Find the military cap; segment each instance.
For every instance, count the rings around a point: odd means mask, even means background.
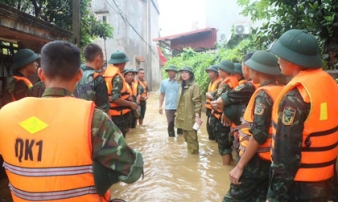
[[[276,41],[271,45],[270,51],[280,57],[290,62],[305,68],[322,68],[322,61],[320,55],[319,47],[318,42],[315,37],[308,33],[307,31],[303,30],[292,29],[286,32]]]
[[[13,55],[13,63],[10,68],[13,70],[20,68],[26,65],[35,61],[40,58],[40,56],[30,49],[22,49]]]
[[[132,69],[132,70],[134,74],[138,74],[138,71],[136,69]]]
[[[110,187],[114,184],[119,182],[120,181],[117,176],[121,175],[118,172],[108,168],[104,166],[99,162],[96,160],[94,160],[93,163],[93,172],[95,185],[97,192],[100,196],[103,196]]]
[[[212,71],[219,73],[218,72],[218,67],[216,65],[212,65],[204,71],[207,71],[205,72]]]
[[[134,75],[135,71],[136,70],[129,68],[125,69],[124,68],[123,75],[124,75],[128,73],[133,73]]]
[[[251,58],[245,62],[245,66],[246,64],[249,68],[254,70],[258,72],[264,73],[270,75],[274,75],[276,76],[281,75],[281,71],[280,71],[277,57],[273,54],[272,53],[265,50],[262,50],[255,52]]]
[[[191,67],[185,66],[183,67],[181,68],[183,69],[178,70],[179,72],[186,71],[190,72],[190,73],[194,74]]]
[[[237,73],[243,75],[242,69],[242,65],[239,63],[234,63],[234,69],[235,73]]]
[[[166,73],[168,71],[173,71],[177,72],[178,71],[176,66],[172,65],[170,65],[165,69]]]
[[[231,74],[235,73],[234,72],[234,65],[231,61],[225,60],[221,61],[217,66],[218,68]]]
[[[125,63],[129,61],[129,59],[124,52],[117,51],[117,52],[112,53],[109,61],[107,62],[110,64],[118,64]]]

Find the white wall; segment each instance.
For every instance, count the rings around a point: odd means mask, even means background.
[[[156,44],[151,40],[158,37],[158,16],[159,14],[156,9],[151,0],[115,0],[117,7],[112,0],[92,0],[91,8],[94,13],[99,13],[107,11],[108,23],[111,24],[114,29],[114,38],[105,40],[101,39],[97,39],[95,42],[101,46],[108,61],[111,54],[117,50],[125,52],[131,61],[127,63],[126,68],[144,68],[146,72],[146,79],[151,90],[158,90],[161,78],[159,71],[160,71],[158,58],[159,58],[156,46]],[[139,63],[134,56],[141,55],[146,61]],[[118,6],[126,19],[125,22],[118,11]],[[149,49],[147,44],[150,44],[153,51]],[[147,11],[148,5],[150,9],[150,12]],[[127,20],[132,26],[128,25]],[[151,16],[147,16],[149,12]],[[150,31],[147,31],[149,27]],[[149,17],[150,21],[147,20]]]

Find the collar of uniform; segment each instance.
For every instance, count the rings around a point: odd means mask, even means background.
[[[92,67],[86,65],[83,69],[84,70],[94,70],[94,71],[96,70]]]
[[[168,81],[173,82],[177,81],[176,80],[176,79],[175,77],[172,81],[169,77],[168,80]]]
[[[74,96],[69,90],[63,88],[53,87],[51,88],[47,88],[43,94],[42,97],[59,97]]]
[[[261,88],[262,86],[271,85],[272,84],[273,85],[277,85],[277,82],[274,80],[267,80],[263,82],[261,86],[260,84]]]
[[[185,90],[187,87],[188,89],[190,85],[191,86],[193,82],[194,81],[190,81],[184,86]]]

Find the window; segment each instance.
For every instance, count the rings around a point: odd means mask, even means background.
[[[100,14],[96,14],[97,20],[101,22],[109,23],[108,20],[108,13],[98,13]]]

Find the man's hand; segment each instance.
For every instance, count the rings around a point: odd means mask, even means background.
[[[130,107],[132,110],[136,110],[138,105],[136,103],[130,102]]]
[[[213,95],[212,97],[211,93],[207,92],[206,94],[206,98],[211,99],[213,99]]]
[[[145,101],[149,98],[148,97],[149,96],[144,97],[144,101]]]
[[[240,181],[239,183],[239,178],[240,178],[243,172],[243,168],[242,168],[237,165],[235,168],[233,168],[229,174],[229,177],[232,184],[236,185],[240,185],[241,183]]]
[[[199,124],[201,126],[203,122],[201,118],[202,117],[195,117],[195,122]]]
[[[230,127],[232,123],[224,114],[223,112],[221,118],[221,123],[225,126]]]
[[[163,110],[161,106],[159,109],[159,114],[163,115],[161,114],[163,114]]]
[[[224,106],[223,102],[221,98],[219,98],[215,101],[211,101],[211,105],[214,110],[216,110],[223,111],[224,107]]]

